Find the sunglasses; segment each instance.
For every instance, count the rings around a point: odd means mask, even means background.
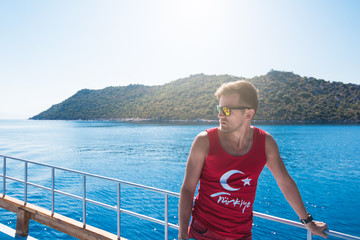
[[[239,110],[250,109],[250,107],[241,106],[235,107],[222,107],[218,105],[216,106],[217,110],[217,113],[220,114],[220,112],[224,114],[226,116],[230,116],[231,112],[231,110]]]

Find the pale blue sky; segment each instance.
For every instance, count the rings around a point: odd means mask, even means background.
[[[248,78],[266,74],[270,69],[290,71],[300,75],[326,80],[360,84],[360,1],[340,0],[336,1],[326,0],[247,0],[188,0],[127,0],[106,1],[76,0],[31,0],[0,0],[0,118],[28,118],[71,96],[82,88],[99,89],[109,86],[123,86],[133,83],[149,85],[158,85],[199,73],[220,75],[225,74]]]

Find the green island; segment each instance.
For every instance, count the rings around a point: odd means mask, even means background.
[[[339,82],[331,82],[311,77],[302,77],[291,72],[287,72],[271,70],[268,74],[247,79],[228,75],[209,75],[199,74],[176,80],[166,84],[158,86],[133,85],[106,88],[98,90],[83,89],[64,101],[31,118],[35,120],[104,120],[127,121],[174,121],[205,122],[218,120],[215,106],[218,102],[214,95],[215,90],[223,83],[243,79],[250,81],[259,89],[259,109],[255,116],[254,120],[259,122],[280,123],[348,123],[360,123],[360,85],[354,84],[346,84]]]

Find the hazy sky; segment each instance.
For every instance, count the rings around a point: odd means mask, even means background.
[[[261,0],[217,0],[191,1],[160,0],[75,0],[30,0],[0,0],[0,118],[29,118],[68,98],[82,88],[99,89],[109,86],[123,86],[133,83],[149,85],[158,85],[199,73],[220,75],[225,74],[248,78],[266,74],[270,69],[289,71],[305,76],[332,81],[360,84],[360,1],[336,0]]]

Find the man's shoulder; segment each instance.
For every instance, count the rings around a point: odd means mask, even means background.
[[[200,140],[201,141],[208,140],[209,136],[209,134],[207,130],[205,131],[203,131],[199,133],[196,137],[196,139]]]
[[[264,133],[266,133],[265,138],[265,145],[266,153],[269,154],[274,154],[272,153],[278,154],[278,147],[276,141],[272,135],[266,132]]]
[[[251,127],[254,131],[255,132],[259,133],[258,134],[266,136],[266,138],[269,136],[271,136],[269,133],[262,129],[254,126],[251,126]]]
[[[202,131],[204,132],[200,132],[196,137],[194,141],[194,144],[198,147],[206,149],[208,149],[209,145],[209,133],[206,131]]]
[[[275,146],[277,145],[277,144],[273,136],[269,133],[264,130],[254,126],[250,126],[255,130],[253,131],[256,131],[261,135],[265,136],[265,142],[267,147],[271,149]]]
[[[215,128],[206,129],[205,132],[208,133],[213,134],[217,132],[218,131],[218,127],[213,127]]]

